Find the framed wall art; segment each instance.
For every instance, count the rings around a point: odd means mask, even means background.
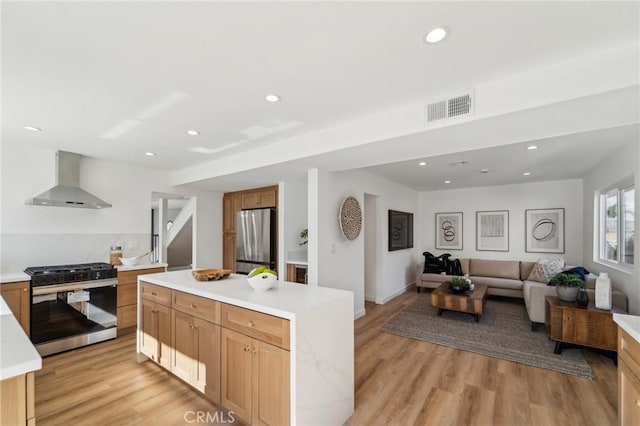
[[[503,211],[476,211],[477,222],[476,231],[476,250],[481,251],[509,251],[509,211],[505,210]]]
[[[436,249],[449,250],[463,250],[463,212],[449,212],[447,213],[436,213],[436,227],[435,231],[436,239]]]
[[[388,250],[392,251],[411,248],[413,247],[413,214],[409,213],[392,210],[389,210],[388,215],[389,222],[388,225]]]
[[[525,252],[550,253],[564,253],[564,208],[555,208],[551,209],[533,209],[525,210],[525,228],[526,232],[525,239]]]

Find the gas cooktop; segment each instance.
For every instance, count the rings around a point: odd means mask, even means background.
[[[97,263],[76,264],[29,267],[24,270],[25,273],[31,276],[31,286],[38,286],[58,284],[83,281],[106,279],[117,277],[117,270],[113,265],[106,263],[99,262]]]

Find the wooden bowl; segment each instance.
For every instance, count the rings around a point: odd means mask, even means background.
[[[196,280],[201,281],[206,281],[219,280],[231,274],[232,271],[228,269],[200,269],[196,270],[192,270],[192,275]]]

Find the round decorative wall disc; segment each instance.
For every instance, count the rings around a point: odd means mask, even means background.
[[[339,222],[341,231],[345,238],[352,240],[356,239],[360,234],[362,227],[362,210],[356,198],[349,196],[341,203]]]

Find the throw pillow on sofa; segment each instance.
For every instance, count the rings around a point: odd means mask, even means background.
[[[431,273],[440,274],[447,271],[447,265],[449,261],[448,258],[452,255],[447,253],[446,253],[436,257],[432,254],[428,252],[422,252],[425,257],[424,268],[423,273]]]
[[[562,272],[564,267],[564,259],[554,259],[556,260],[541,259],[534,267],[532,271],[527,280],[541,282],[547,284],[555,276]]]

